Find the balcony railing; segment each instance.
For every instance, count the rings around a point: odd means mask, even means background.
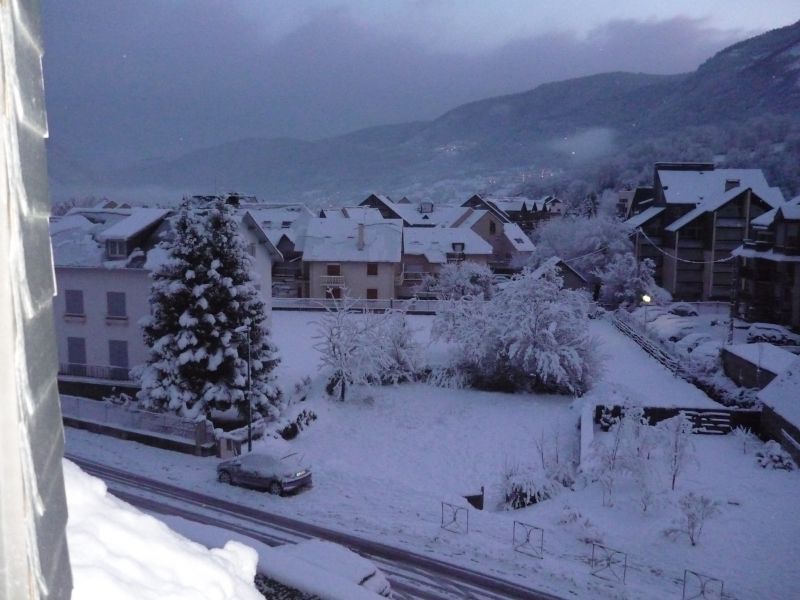
[[[94,365],[90,365],[77,363],[59,363],[59,375],[119,381],[131,381],[130,373],[130,369],[126,367]]]
[[[320,277],[320,282],[322,286],[327,287],[345,287],[345,280],[344,276],[338,275],[324,275]]]

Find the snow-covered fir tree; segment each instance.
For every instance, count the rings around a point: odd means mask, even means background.
[[[150,350],[149,362],[140,370],[141,391],[138,398],[144,407],[191,416],[208,415],[212,409],[225,411],[235,407],[242,418],[247,416],[248,334],[251,372],[251,399],[253,411],[264,416],[273,415],[280,396],[273,371],[279,361],[265,324],[264,306],[251,279],[250,260],[239,234],[235,207],[220,198],[201,205],[193,205],[185,200],[173,222],[174,238],[162,243],[169,257],[152,273],[151,316],[142,321],[145,341]]]

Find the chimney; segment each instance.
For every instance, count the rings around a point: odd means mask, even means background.
[[[732,189],[740,186],[740,180],[738,179],[726,179],[725,184],[725,190],[726,192]]]
[[[357,244],[357,250],[363,250],[365,246],[364,229],[364,223],[358,223]]]

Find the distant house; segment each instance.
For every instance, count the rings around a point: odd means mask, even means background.
[[[716,169],[712,163],[656,163],[654,175],[653,201],[626,222],[635,232],[635,249],[638,259],[653,258],[657,266],[656,280],[677,299],[686,300],[729,299],[733,280],[732,252],[749,236],[751,220],[784,202],[779,188],[769,187],[760,169]]]
[[[532,273],[532,277],[540,277],[550,268],[555,267],[563,280],[563,288],[568,289],[589,291],[590,285],[584,276],[559,257],[555,256],[548,259],[536,268]]]
[[[740,288],[738,292],[739,315],[749,320],[779,323],[800,331],[800,195],[784,204],[765,213],[751,221],[751,229],[743,244],[733,252],[739,259]]]
[[[517,224],[500,218],[495,210],[491,210],[471,208],[452,224],[453,228],[470,229],[491,245],[492,253],[489,264],[495,272],[506,273],[517,271],[524,265],[533,253],[534,247],[530,239]]]
[[[554,196],[550,195],[537,199],[533,199],[525,197],[500,197],[482,196],[475,194],[461,205],[478,210],[488,210],[494,213],[501,221],[514,223],[520,227],[526,234],[530,234],[538,224],[554,216],[560,216],[563,203]]]
[[[362,207],[366,207],[378,210],[384,219],[390,219],[401,220],[404,227],[427,227],[448,226],[467,210],[463,207],[436,204],[430,201],[424,201],[413,203],[406,198],[404,202],[393,202],[388,196],[372,194],[359,205]]]
[[[265,237],[280,254],[281,259],[272,262],[271,285],[273,297],[308,297],[308,273],[302,261],[305,233],[309,220],[315,215],[303,204],[273,204],[253,203],[241,205],[240,212],[249,215],[245,222],[246,228],[254,234]]]
[[[58,294],[54,300],[54,317],[59,358],[59,381],[63,389],[82,395],[88,388],[132,387],[130,368],[145,362],[148,356],[139,322],[150,313],[150,274],[168,256],[158,243],[172,235],[169,219],[172,210],[134,207],[73,209],[64,216],[51,219],[50,232]],[[280,254],[266,237],[243,226],[242,232],[253,261],[254,281],[269,312],[271,304],[271,262],[280,259]],[[249,222],[250,216],[243,214],[243,222]]]
[[[303,252],[303,262],[307,265],[309,297],[317,298],[331,297],[336,298],[347,296],[363,299],[391,299],[395,297],[395,283],[401,269],[402,241],[402,221],[398,219],[385,219],[376,222],[366,223],[351,219],[311,218],[306,231]]]
[[[471,229],[438,227],[439,228],[403,228],[403,239],[402,269],[398,281],[397,296],[402,297],[410,297],[415,294],[420,283],[428,276],[437,276],[443,265],[468,261],[486,265],[492,255],[492,246]]]

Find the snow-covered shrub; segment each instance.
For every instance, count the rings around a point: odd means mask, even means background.
[[[669,528],[664,532],[666,536],[674,539],[678,534],[686,534],[690,540],[692,547],[698,543],[705,524],[708,519],[712,518],[720,513],[720,503],[702,495],[696,495],[693,491],[680,498],[679,503],[680,510],[683,514],[683,520],[679,526],[675,527]]]
[[[443,266],[436,277],[427,276],[419,286],[419,291],[438,293],[442,299],[456,300],[467,296],[487,300],[491,298],[493,289],[492,281],[493,273],[486,265],[470,261],[466,261],[459,263],[450,263]]]
[[[507,466],[503,475],[502,490],[505,502],[504,506],[508,509],[519,509],[551,498],[558,494],[562,486],[549,478],[541,471],[536,469],[518,466]]]
[[[588,517],[584,517],[580,511],[565,504],[556,522],[559,527],[573,531],[579,541],[589,544],[594,543],[604,543],[603,536],[595,525]]]
[[[692,431],[692,422],[684,413],[680,413],[676,416],[658,423],[657,428],[663,440],[663,454],[666,469],[671,482],[671,489],[674,491],[678,475],[691,463],[695,461],[694,450],[694,445],[691,439]]]
[[[529,271],[513,278],[489,302],[480,302],[468,297],[448,303],[437,315],[432,332],[433,337],[454,342],[457,348],[456,364],[474,387],[512,391],[523,389],[580,395],[588,389],[601,367],[596,341],[589,335],[588,300],[582,292],[562,288],[563,282],[554,266],[540,277]]]
[[[600,296],[599,300],[603,303],[615,307],[631,307],[639,305],[642,301],[642,297],[646,294],[650,296],[656,305],[664,305],[671,300],[669,293],[656,285],[653,276],[656,264],[649,258],[638,262],[632,253],[616,254],[610,261],[595,270],[594,275],[601,281]]]
[[[791,471],[795,469],[796,465],[790,455],[774,440],[768,440],[756,453],[757,463],[763,468],[783,470]]]
[[[540,460],[542,470],[549,479],[559,483],[564,487],[571,488],[575,484],[578,464],[576,460],[568,455],[571,454],[561,447],[560,429],[558,427],[547,436],[543,430],[539,439],[534,442],[535,447]]]
[[[385,383],[398,383],[416,379],[421,369],[420,359],[421,355],[420,347],[415,337],[415,333],[409,324],[406,312],[399,310],[388,310],[381,315],[374,316],[378,319],[378,329],[377,333],[385,359],[381,361],[381,380]]]
[[[739,426],[732,430],[731,434],[737,445],[741,447],[744,455],[748,454],[748,449],[755,447],[760,441],[756,435],[747,427]]]
[[[219,198],[212,202],[200,205],[185,201],[172,222],[174,238],[161,244],[168,257],[153,272],[150,299],[151,315],[142,320],[145,344],[151,350],[147,364],[136,372],[142,388],[137,397],[146,409],[170,411],[189,417],[210,414],[211,410],[226,411],[233,406],[243,418],[249,414],[248,400],[255,412],[274,416],[281,396],[273,371],[279,362],[266,325],[264,306],[252,281],[250,259],[239,233],[239,225],[234,207]],[[248,361],[251,383],[248,387]]]
[[[380,383],[395,383],[415,379],[419,371],[419,349],[404,311],[387,311],[382,314],[353,310],[354,300],[346,298],[330,308],[316,324],[317,328],[315,348],[320,352],[321,362],[331,373],[326,389],[330,395],[338,395],[341,400],[345,400],[347,386]]]
[[[313,411],[304,409],[291,421],[287,424],[281,427],[278,431],[279,434],[283,439],[288,440],[294,439],[297,435],[317,419],[317,415]]]

